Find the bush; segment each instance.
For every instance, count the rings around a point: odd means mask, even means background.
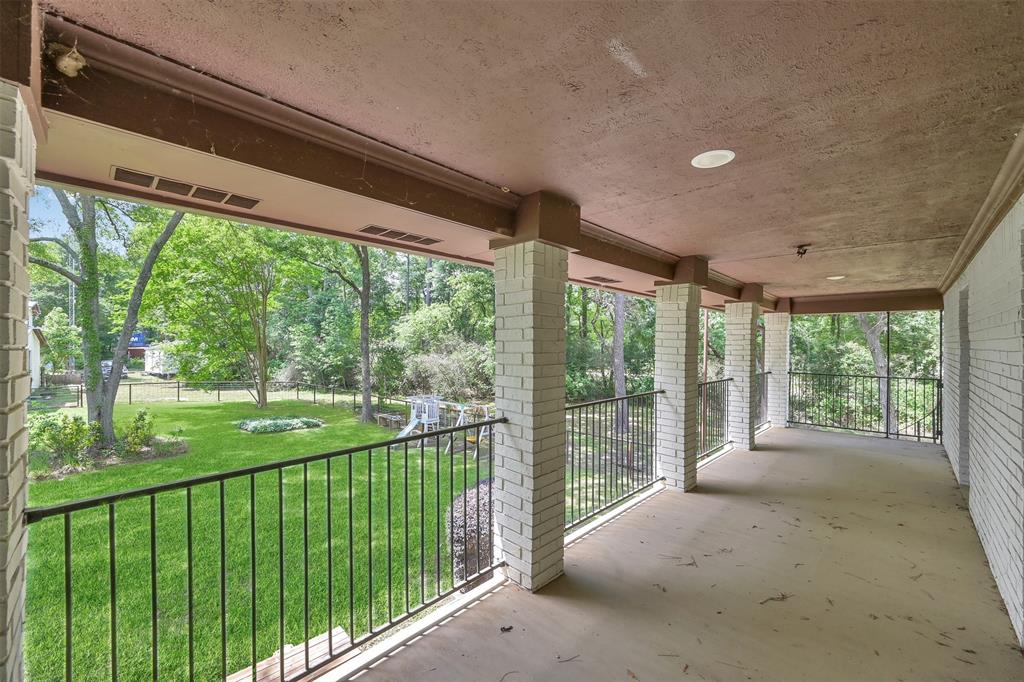
[[[95,441],[95,430],[91,428],[82,417],[55,412],[29,415],[29,435],[31,448],[47,450],[67,465],[75,464],[84,458]]]
[[[264,417],[244,420],[238,423],[239,429],[255,434],[274,433],[313,428],[318,428],[324,425],[323,421],[315,418],[297,417]]]
[[[139,454],[146,447],[152,444],[154,437],[154,419],[148,409],[143,408],[137,412],[122,434],[122,440],[125,451],[130,454]]]

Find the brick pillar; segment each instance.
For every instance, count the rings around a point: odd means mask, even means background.
[[[0,416],[0,557],[0,599],[3,603],[0,609],[0,680],[6,682],[23,679],[22,638],[24,619],[25,569],[27,534],[22,517],[26,502],[26,458],[28,439],[25,427],[27,401],[31,380],[28,364],[27,340],[28,302],[27,256],[28,228],[27,216],[28,198],[34,178],[35,141],[26,110],[17,88],[0,80]]]
[[[702,288],[695,284],[672,284],[658,287],[656,297],[655,366],[654,389],[666,391],[657,397],[657,440],[656,449],[659,474],[665,477],[667,485],[689,491],[696,486],[697,440],[698,361],[699,309]]]
[[[790,336],[790,315],[786,313],[764,313],[765,372],[770,372],[767,378],[768,382],[768,415],[773,427],[785,427],[788,419]]]
[[[759,309],[758,304],[753,302],[726,303],[725,310],[726,331],[725,376],[732,380],[728,386],[729,428],[729,438],[737,449],[754,449],[754,431],[756,420],[755,408],[756,372],[756,326]]]
[[[567,279],[567,251],[535,240],[495,249],[495,401],[497,413],[510,421],[495,428],[495,520],[499,550],[507,564],[506,576],[534,592],[562,574],[565,519],[565,471],[566,449],[565,405],[565,287]]]

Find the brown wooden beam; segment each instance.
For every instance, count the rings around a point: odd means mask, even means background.
[[[18,86],[28,111],[37,142],[45,142],[47,128],[45,118],[42,114],[42,75],[41,70],[42,48],[42,16],[37,0],[0,0],[0,78]]]
[[[51,15],[46,20],[46,39],[76,46],[88,64],[78,77],[66,77],[47,63],[43,104],[50,109],[162,141],[385,202],[499,234],[512,235],[516,197],[486,183],[409,154],[336,125]]]
[[[797,297],[790,299],[790,313],[795,314],[821,314],[895,311],[941,310],[943,306],[942,294],[937,290],[909,290],[907,291],[875,292],[871,293]]]

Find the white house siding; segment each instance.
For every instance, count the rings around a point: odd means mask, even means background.
[[[1024,197],[1003,220],[953,287],[944,296],[943,437],[945,448],[958,480],[969,485],[969,506],[993,574],[1019,639],[1024,642],[1024,447],[1022,383],[1024,360],[1024,338],[1021,319],[1024,312],[1024,269],[1022,265],[1022,231],[1024,227]]]

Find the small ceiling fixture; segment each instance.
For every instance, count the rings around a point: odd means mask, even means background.
[[[834,281],[838,281],[842,280],[846,278],[846,275],[833,275],[831,276],[827,276],[826,279],[829,280]]]
[[[735,153],[732,150],[720,149],[707,151],[697,155],[691,161],[691,165],[700,169],[709,169],[722,166],[732,161],[735,157]]]

